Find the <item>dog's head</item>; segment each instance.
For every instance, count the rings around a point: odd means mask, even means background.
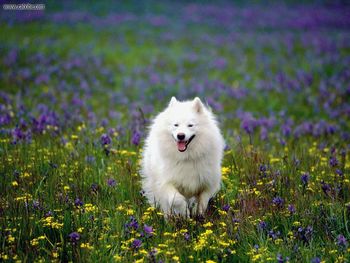
[[[174,141],[177,148],[179,152],[185,152],[190,145],[193,140],[196,140],[196,136],[200,125],[200,121],[204,110],[204,106],[201,101],[198,97],[191,101],[180,102],[173,96],[168,106],[169,120],[169,128]]]

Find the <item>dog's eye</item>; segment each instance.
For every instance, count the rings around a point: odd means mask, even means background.
[[[175,127],[178,127],[180,125],[178,124],[174,124]]]
[[[188,127],[193,127],[193,124],[188,124]]]

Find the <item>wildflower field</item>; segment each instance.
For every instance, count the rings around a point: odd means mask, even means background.
[[[0,261],[7,262],[311,262],[350,262],[350,6],[341,1],[310,1],[302,5],[291,2],[270,1],[264,4],[238,2],[132,1],[98,1],[94,2],[48,1],[42,11],[0,10]],[[151,118],[167,105],[172,95],[186,100],[198,96],[209,105],[217,116],[227,145],[222,166],[222,186],[220,192],[211,200],[205,216],[187,219],[170,218],[167,222],[159,209],[150,207],[142,193],[139,174],[141,150]]]

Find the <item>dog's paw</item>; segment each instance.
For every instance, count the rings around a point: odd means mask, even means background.
[[[187,202],[185,198],[185,197],[180,194],[176,194],[176,196],[172,199],[171,206],[171,211],[173,214],[180,215],[184,217],[188,217],[190,216],[190,212],[188,208]]]
[[[200,216],[204,216],[205,212],[206,212],[207,206],[209,204],[201,202],[198,204],[198,208],[197,212],[198,210],[197,214]]]

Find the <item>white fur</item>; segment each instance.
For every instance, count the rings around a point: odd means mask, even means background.
[[[205,212],[210,198],[220,189],[221,177],[221,163],[224,147],[224,140],[221,134],[214,116],[202,103],[198,97],[191,101],[179,102],[173,97],[165,110],[156,116],[150,128],[149,134],[146,140],[143,153],[141,174],[143,178],[142,183],[145,194],[151,204],[155,206],[159,205],[166,215],[177,214],[184,216],[190,216],[189,204],[193,202],[196,213],[201,214]],[[184,152],[179,152],[176,141],[178,132],[185,134],[185,140],[188,140],[194,134],[195,136]],[[190,123],[194,127],[187,127]],[[177,127],[173,126],[177,123]]]

